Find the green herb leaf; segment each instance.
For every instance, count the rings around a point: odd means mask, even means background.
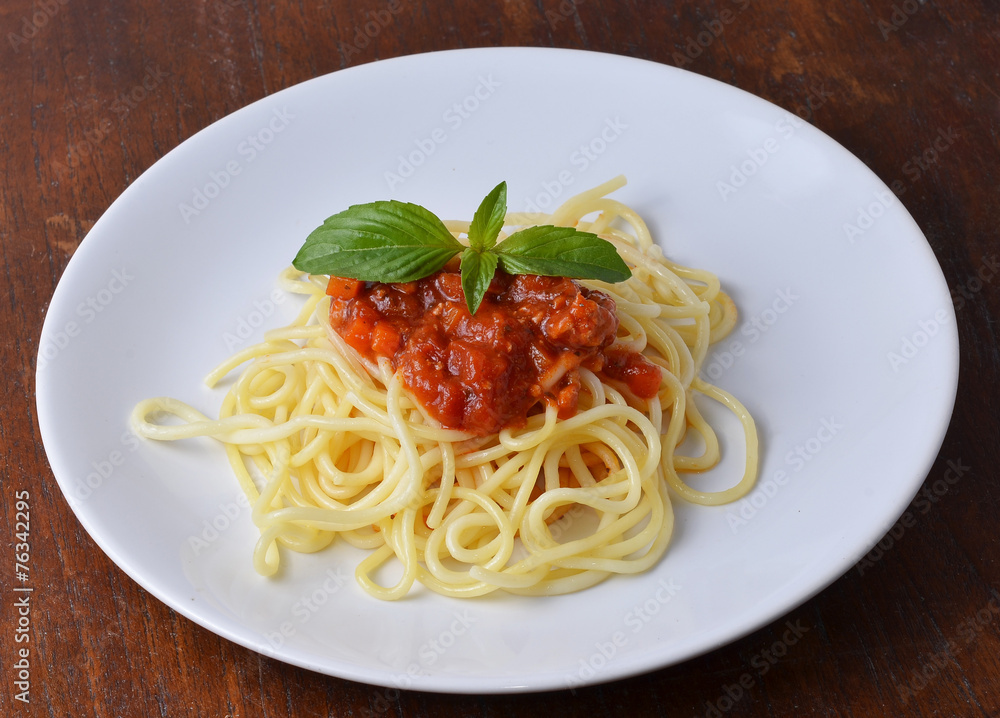
[[[499,255],[500,265],[506,272],[513,274],[535,274],[583,279],[595,279],[611,283],[623,281],[631,277],[631,272],[612,244],[594,234],[580,231],[573,228],[543,225],[528,228],[515,233],[496,246],[493,251]]]
[[[495,273],[498,263],[498,256],[491,251],[481,252],[469,248],[464,251],[461,261],[461,279],[467,305],[472,314],[476,313],[489,287]]]
[[[368,281],[393,282],[407,282],[422,278],[440,269],[454,256],[465,249],[434,214],[419,205],[392,200],[352,206],[346,210],[329,218],[309,235],[292,263],[297,269],[314,274],[326,274]]]
[[[470,245],[474,250],[483,251],[491,249],[495,246],[498,235],[503,226],[506,213],[506,199],[507,189],[505,181],[497,185],[481,203],[473,218],[468,235]]]
[[[461,251],[461,281],[469,309],[474,314],[481,304],[498,266],[511,274],[535,274],[597,280],[613,283],[629,279],[631,272],[612,244],[592,233],[582,232],[570,227],[534,226],[517,232],[498,244],[497,239],[503,227],[506,210],[507,186],[502,181],[487,196],[476,211],[468,233],[470,248],[456,240],[438,217],[419,205],[391,200],[351,206],[346,210],[329,218],[309,235],[292,263],[300,271],[385,283],[414,281],[433,274]]]

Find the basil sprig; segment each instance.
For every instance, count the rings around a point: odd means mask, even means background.
[[[594,234],[570,228],[547,225],[534,226],[514,233],[501,242],[497,242],[506,214],[506,183],[502,182],[488,194],[476,211],[468,233],[469,247],[455,239],[438,217],[419,205],[391,200],[355,205],[329,218],[309,235],[293,261],[293,266],[304,272],[345,277],[364,281],[397,282],[415,281],[439,270],[454,256],[461,253],[461,281],[469,309],[473,314],[479,308],[498,266],[509,274],[533,274],[597,280],[613,283],[629,279],[631,272],[611,243]]]

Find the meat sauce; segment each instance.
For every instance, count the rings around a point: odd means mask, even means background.
[[[612,346],[619,325],[614,302],[606,293],[588,289],[567,278],[507,274],[498,270],[475,316],[468,311],[458,272],[443,270],[416,282],[389,284],[331,277],[328,286],[331,325],[350,345],[369,360],[386,356],[410,393],[428,413],[446,427],[486,435],[507,427],[521,427],[534,408],[544,402],[556,405],[560,419],[575,415],[581,386],[579,372],[583,367],[625,384],[636,396],[648,399],[658,394],[662,370],[638,353]]]

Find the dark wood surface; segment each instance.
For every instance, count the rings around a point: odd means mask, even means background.
[[[3,260],[0,361],[5,371],[0,428],[2,451],[0,610],[0,715],[61,716],[586,716],[605,715],[858,716],[1000,716],[1000,555],[997,418],[999,281],[994,278],[1000,217],[1000,4],[954,0],[807,0],[785,3],[739,0],[674,4],[649,0],[343,0],[307,2],[112,0],[12,0],[0,3],[0,243]],[[78,245],[113,200],[161,156],[203,127],[248,103],[312,77],[374,60],[438,49],[500,45],[585,48],[675,64],[754,93],[805,117],[855,154],[895,190],[926,235],[955,294],[962,351],[959,396],[949,433],[923,488],[884,547],[813,599],[769,626],[708,655],[640,677],[571,692],[478,697],[397,692],[314,674],[250,652],[199,627],[150,596],[107,559],[81,527],[54,481],[39,438],[33,398],[38,337],[52,291]],[[14,573],[16,493],[30,492],[32,599],[28,643],[19,643]],[[30,646],[30,705],[15,701],[18,648]],[[787,620],[809,629],[779,658],[766,652],[781,640]],[[369,40],[364,25],[389,8],[391,16]]]

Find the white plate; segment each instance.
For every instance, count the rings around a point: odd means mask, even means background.
[[[40,341],[37,398],[40,428],[54,474],[80,521],[107,555],[143,587],[180,613],[232,641],[296,665],[367,683],[448,692],[530,691],[606,681],[672,664],[732,641],[790,611],[848,570],[893,524],[927,475],[948,424],[957,386],[958,336],[948,288],[926,240],[899,202],[855,157],[792,113],[718,82],[657,64],[609,55],[547,49],[479,49],[404,57],[345,70],[289,88],[222,119],[170,152],[123,193],[99,221],[73,257],[53,297]],[[498,596],[464,602],[422,592],[394,604],[370,599],[352,581],[358,554],[342,546],[310,557],[287,554],[281,580],[258,578],[249,561],[254,532],[220,448],[207,440],[162,444],[137,440],[127,432],[127,415],[140,398],[169,394],[214,413],[222,397],[200,383],[216,362],[293,316],[297,302],[275,290],[275,278],[314,226],[351,203],[393,198],[421,203],[444,217],[467,218],[497,181],[508,180],[511,210],[541,207],[623,172],[630,181],[617,195],[644,215],[671,258],[718,273],[739,307],[742,324],[710,357],[703,373],[740,397],[757,418],[763,451],[760,484],[746,502],[710,509],[678,502],[674,542],[661,564],[642,576],[614,579],[576,595],[539,599]],[[738,431],[720,418],[730,458],[740,454]]]

